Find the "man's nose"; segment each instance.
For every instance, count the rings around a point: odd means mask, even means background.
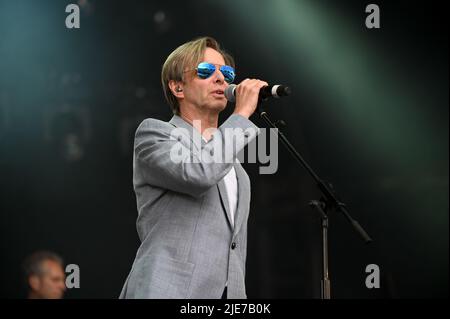
[[[224,76],[218,67],[217,67],[215,72],[214,74],[215,78],[215,82],[218,83],[223,83],[224,81]]]

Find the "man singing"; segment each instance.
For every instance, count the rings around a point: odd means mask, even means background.
[[[138,210],[137,229],[141,243],[119,298],[246,298],[245,273],[247,238],[247,224],[250,202],[250,179],[237,159],[238,154],[259,132],[258,128],[248,119],[256,109],[260,89],[269,84],[257,79],[245,79],[235,88],[236,102],[233,114],[218,128],[219,113],[225,109],[227,102],[224,92],[228,85],[234,81],[235,75],[233,58],[221,49],[217,41],[210,37],[204,37],[185,43],[177,48],[169,55],[162,68],[161,78],[164,94],[175,115],[169,122],[152,119],[143,120],[136,132],[134,146],[133,180]],[[237,138],[231,134],[227,134],[227,129],[245,133],[243,138]]]

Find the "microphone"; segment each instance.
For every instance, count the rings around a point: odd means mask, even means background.
[[[289,87],[281,85],[270,85],[261,88],[259,94],[259,99],[261,100],[265,100],[272,97],[273,98],[278,98],[283,96],[287,96],[291,94],[291,90]],[[236,100],[235,95],[236,84],[231,84],[225,89],[224,94],[228,101],[233,102]]]

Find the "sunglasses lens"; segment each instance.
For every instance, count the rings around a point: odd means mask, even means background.
[[[205,79],[209,77],[214,73],[216,69],[215,65],[209,63],[205,63],[203,62],[199,64],[197,68],[197,73],[200,78]]]
[[[231,83],[234,81],[235,76],[235,72],[233,68],[229,66],[225,65],[220,68],[221,71],[224,76],[226,82],[230,84]]]
[[[197,69],[197,73],[200,78],[205,79],[210,77],[216,70],[216,66],[213,64],[205,62],[203,62],[198,65]],[[234,69],[230,66],[225,65],[220,67],[220,70],[224,77],[226,82],[228,83],[232,83],[233,82],[235,77],[235,73]]]

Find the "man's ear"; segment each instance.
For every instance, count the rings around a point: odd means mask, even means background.
[[[35,275],[31,275],[28,279],[28,283],[31,288],[31,289],[36,291],[39,290],[40,284],[40,279]]]
[[[171,91],[174,96],[178,98],[184,98],[183,85],[184,84],[180,81],[170,80],[168,84]]]

